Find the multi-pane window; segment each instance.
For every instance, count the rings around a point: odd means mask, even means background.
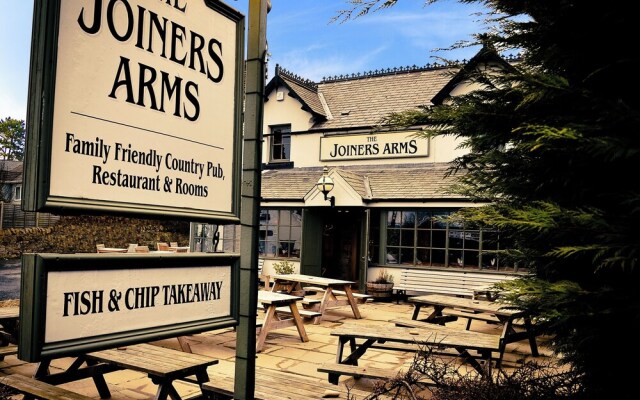
[[[467,267],[499,269],[499,258],[496,252],[499,248],[499,236],[497,231],[466,226],[461,223],[444,221],[443,218],[451,214],[453,210],[391,210],[383,213],[384,228],[384,234],[381,236],[386,253],[379,261],[385,264],[396,264],[422,266]],[[374,243],[373,248],[378,248]]]
[[[271,161],[289,161],[290,159],[291,139],[290,130],[290,124],[285,126],[276,126],[271,128]]]
[[[301,209],[262,209],[260,213],[259,254],[261,257],[300,258],[300,253],[302,233],[302,213]]]
[[[240,247],[239,245],[240,237],[240,230],[236,229],[236,225],[222,225],[203,223],[191,223],[191,243],[193,243],[193,252],[238,252]]]

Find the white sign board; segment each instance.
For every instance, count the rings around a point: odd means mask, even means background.
[[[418,157],[427,157],[429,154],[429,140],[416,137],[417,132],[413,131],[360,135],[339,135],[322,137],[320,140],[320,161],[334,161],[364,159],[376,159],[395,158]]]
[[[238,217],[239,152],[242,81],[240,74],[243,57],[243,25],[238,23],[241,18],[221,3],[202,0],[143,1],[139,0],[61,0],[55,56],[53,103],[51,114],[50,162],[47,197],[54,206],[80,203],[88,207],[117,209],[119,205],[143,213],[145,208],[161,213],[184,215],[191,212],[194,220],[218,215]]]
[[[37,361],[45,357],[58,357],[82,353],[89,351],[203,332],[236,325],[238,316],[239,258],[236,254],[183,253],[179,254],[70,254],[43,253],[39,254],[24,254],[22,259],[20,317],[20,341],[19,358],[26,361]]]
[[[227,316],[231,314],[231,267],[194,267],[171,269],[154,268],[146,269],[67,271],[50,272],[48,276],[46,310],[47,321],[44,338],[46,343],[92,337],[106,334],[161,327],[184,322]]]

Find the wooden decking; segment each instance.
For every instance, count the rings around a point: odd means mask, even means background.
[[[393,320],[399,318],[411,318],[413,305],[409,303],[381,302],[367,302],[360,305],[362,319],[355,320],[349,306],[340,307],[326,311],[326,319],[315,325],[308,320],[304,324],[309,337],[309,342],[301,342],[294,326],[275,331],[267,338],[264,352],[258,353],[255,359],[256,369],[256,398],[271,399],[319,398],[336,393],[343,399],[348,385],[357,399],[364,399],[378,380],[373,377],[381,374],[380,370],[406,370],[415,355],[415,346],[398,347],[392,350],[384,349],[393,343],[378,344],[367,351],[367,356],[361,360],[359,369],[348,367],[341,376],[338,385],[332,385],[327,380],[327,372],[317,371],[324,365],[330,367],[336,359],[337,338],[330,333],[344,324],[394,326]],[[220,391],[217,398],[228,399],[233,390],[235,375],[236,347],[238,343],[237,333],[232,327],[185,337],[194,353],[218,359],[220,363],[207,367],[207,373],[210,380],[205,386]],[[104,375],[112,394],[112,400],[153,399],[158,388],[144,372],[124,370]],[[508,369],[528,361],[552,358],[552,353],[545,345],[545,338],[540,338],[541,355],[533,358],[527,340],[507,345],[501,368]],[[5,356],[5,360],[0,362],[0,376],[15,373],[29,376],[36,370],[37,364],[31,364],[18,360],[15,354]],[[64,388],[97,399],[99,395],[94,385],[79,381],[65,384]],[[183,399],[200,394],[200,389],[195,383],[174,380],[176,389]],[[274,386],[281,377],[292,378],[289,397],[273,397]],[[474,331],[501,336],[501,327],[496,324],[478,323],[472,327]],[[174,338],[152,342],[157,345],[180,349],[179,341]],[[465,331],[466,319],[462,318],[446,325]],[[63,359],[52,363],[53,370],[65,367],[71,360]]]

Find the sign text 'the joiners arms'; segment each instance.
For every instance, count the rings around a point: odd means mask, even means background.
[[[396,158],[419,157],[427,157],[429,154],[429,140],[417,136],[415,131],[402,131],[400,132],[367,134],[341,135],[335,135],[322,137],[320,141],[320,161],[326,161]]]
[[[31,175],[39,178],[37,190],[45,192],[27,196],[27,210],[63,212],[68,208],[150,215],[175,216],[190,220],[235,221],[239,219],[239,184],[241,172],[242,108],[244,45],[244,16],[222,2],[206,0],[60,0],[45,7],[37,3],[34,14],[44,19],[43,11],[56,17],[43,20],[45,28],[33,38],[47,40],[46,45],[33,48],[44,53],[32,58],[32,71],[51,70],[43,73],[32,72],[30,95],[42,111],[32,109],[32,123],[41,125],[40,129],[30,129],[41,137],[29,138],[31,143],[43,143],[46,165],[38,166],[43,170]],[[50,48],[53,62],[47,62]]]
[[[83,7],[77,21],[82,30],[88,34],[95,35],[104,30],[117,42],[129,42],[134,46],[204,75],[211,83],[215,84],[221,81],[224,73],[224,65],[221,57],[223,44],[217,39],[206,37],[139,5],[134,9],[127,0],[110,0],[104,10],[102,0],[94,0],[94,7]],[[121,56],[109,97],[118,98],[117,90],[122,87],[126,90],[120,95],[126,102],[162,112],[170,112],[177,117],[181,117],[191,121],[197,120],[201,111],[198,94],[202,89],[198,84],[157,68],[140,62],[134,63],[127,57]],[[166,0],[176,9],[184,13],[187,6],[186,0]],[[115,21],[116,7],[124,9],[117,13],[121,21]],[[145,102],[145,92],[151,101]],[[166,105],[164,100],[168,97],[170,104]],[[158,40],[154,42],[154,31]]]

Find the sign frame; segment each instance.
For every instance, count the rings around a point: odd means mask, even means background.
[[[242,116],[244,73],[244,40],[245,18],[243,14],[222,2],[213,0],[187,0],[192,3],[201,2],[213,12],[235,24],[235,43],[225,44],[235,49],[235,65],[226,65],[227,70],[235,72],[233,87],[234,98],[229,98],[228,102],[233,102],[233,133],[233,146],[226,152],[233,158],[231,171],[225,171],[225,179],[230,179],[229,196],[219,202],[225,206],[188,207],[189,199],[186,195],[183,201],[171,198],[161,204],[149,204],[127,195],[124,199],[91,198],[81,195],[75,197],[51,193],[52,154],[58,56],[58,43],[61,21],[61,7],[64,0],[37,0],[34,4],[28,103],[27,110],[27,132],[22,206],[25,211],[50,212],[60,214],[127,215],[131,217],[239,223],[242,168]],[[186,0],[173,0],[173,6],[184,5]],[[215,187],[210,187],[209,191],[215,191]]]
[[[22,256],[19,346],[18,356],[21,360],[32,362],[61,357],[78,355],[93,351],[198,333],[237,325],[239,319],[240,267],[239,254],[231,253],[149,254],[81,254],[29,253]],[[155,323],[143,328],[124,331],[117,331],[89,336],[82,336],[75,339],[46,342],[47,312],[49,277],[51,273],[79,271],[96,271],[100,273],[122,270],[140,270],[157,269],[176,270],[194,268],[202,268],[229,267],[229,284],[230,292],[223,297],[229,301],[229,314],[216,317],[170,323],[164,325]],[[108,292],[104,300],[105,305],[109,299]],[[114,318],[120,315],[114,312]]]

